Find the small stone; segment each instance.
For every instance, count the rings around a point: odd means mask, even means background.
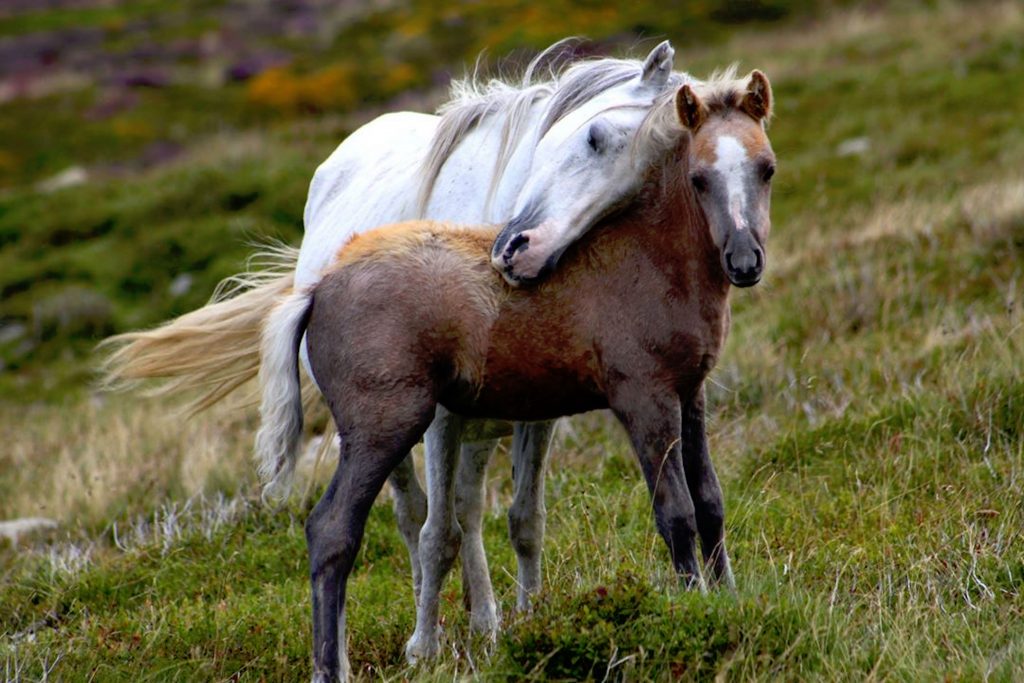
[[[192,275],[188,273],[181,273],[173,279],[169,286],[169,291],[171,295],[177,298],[187,294],[190,290],[194,282],[194,279]]]
[[[0,344],[6,344],[15,341],[24,337],[28,330],[26,325],[19,323],[11,323],[6,325],[0,326]]]
[[[56,521],[48,518],[36,517],[29,517],[0,522],[0,537],[7,538],[12,545],[17,545],[19,541],[22,537],[56,529],[58,525]]]
[[[38,183],[36,186],[38,190],[44,193],[49,193],[83,184],[88,180],[88,173],[82,166],[72,166],[53,176]]]
[[[840,143],[836,149],[836,154],[841,157],[856,156],[863,155],[869,151],[871,143],[869,137],[862,137],[850,138]]]

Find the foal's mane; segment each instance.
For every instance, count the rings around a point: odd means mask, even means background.
[[[486,81],[480,77],[478,68],[466,78],[454,80],[450,87],[450,100],[438,108],[441,120],[422,168],[422,182],[418,202],[419,214],[423,214],[441,169],[466,134],[486,120],[500,115],[505,117],[499,151],[492,174],[488,198],[489,203],[517,145],[526,133],[526,125],[532,106],[546,99],[544,114],[539,128],[538,139],[565,116],[593,98],[639,75],[642,69],[643,60],[610,58],[584,59],[559,63],[566,53],[571,38],[554,43],[531,60],[519,80],[492,78]],[[672,72],[669,87],[672,92],[689,77]],[[538,72],[546,72],[546,78],[539,78]]]

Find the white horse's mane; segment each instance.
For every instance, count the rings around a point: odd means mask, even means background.
[[[492,174],[489,197],[492,197],[517,145],[521,141],[531,109],[538,101],[546,99],[544,115],[538,132],[541,137],[566,115],[606,91],[638,76],[642,70],[643,61],[638,59],[593,58],[557,63],[572,39],[565,39],[550,46],[532,59],[519,79],[492,78],[484,81],[479,75],[479,61],[471,76],[453,81],[450,87],[450,99],[436,110],[442,117],[423,165],[419,203],[420,213],[424,212],[435,183],[445,163],[464,136],[486,119],[496,116],[505,116],[500,147]],[[666,88],[672,91],[691,80],[686,74],[671,73]],[[538,72],[546,72],[546,78],[538,79]]]

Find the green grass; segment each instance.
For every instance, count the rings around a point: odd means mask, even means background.
[[[779,106],[769,132],[779,160],[766,282],[734,295],[731,339],[709,386],[709,435],[726,496],[728,537],[738,582],[737,594],[690,595],[680,590],[652,521],[648,496],[621,429],[602,414],[573,419],[558,435],[548,479],[543,593],[532,615],[515,615],[514,561],[503,518],[511,493],[507,455],[496,457],[489,479],[485,539],[505,628],[495,645],[471,637],[456,571],[441,597],[446,642],[438,663],[410,670],[401,653],[415,621],[407,558],[387,503],[376,505],[350,589],[349,646],[354,669],[363,679],[630,680],[1019,680],[1024,677],[1024,406],[1024,134],[1019,124],[1024,15],[1016,4],[894,3],[879,10],[741,29],[715,46],[680,45],[679,64],[699,75],[736,59],[770,74]],[[0,518],[43,514],[61,520],[61,531],[33,545],[0,548],[0,650],[7,670],[68,680],[299,680],[310,675],[310,606],[302,522],[315,494],[274,513],[259,506],[250,453],[254,416],[224,409],[182,424],[163,403],[93,398],[88,391],[91,343],[102,333],[149,325],[202,304],[217,280],[241,267],[252,238],[298,239],[306,182],[349,125],[338,118],[315,121],[299,113],[272,120],[240,114],[226,130],[202,129],[178,161],[126,178],[102,179],[51,194],[39,194],[24,181],[0,195],[0,321],[26,325],[24,336],[0,344],[5,370],[0,377]],[[396,22],[443,22],[414,14],[365,19],[388,32]],[[192,289],[176,298],[168,286],[180,272],[194,276]],[[839,146],[856,137],[869,140],[864,152],[842,157]],[[237,502],[217,520],[218,492]],[[91,313],[61,319],[62,306]],[[83,149],[106,145],[101,130]]]

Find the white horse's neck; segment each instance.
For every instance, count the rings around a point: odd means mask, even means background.
[[[439,175],[425,212],[424,218],[476,224],[486,224],[504,222],[510,220],[517,199],[531,171],[541,123],[545,112],[545,100],[540,100],[531,107],[522,135],[511,141],[512,150],[504,167],[495,169],[505,134],[506,121],[504,116],[493,117],[474,128],[454,150]]]

